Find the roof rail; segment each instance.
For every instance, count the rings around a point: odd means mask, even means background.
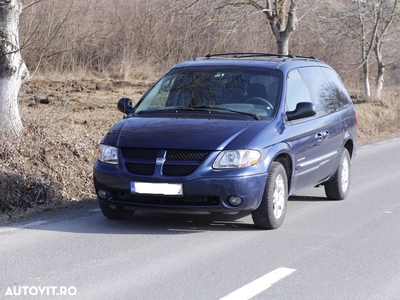
[[[280,57],[295,58],[316,59],[314,56],[296,56],[291,54],[285,55],[287,54],[266,53],[248,52],[247,52],[229,52],[225,53],[209,54],[205,55],[205,58],[217,57],[222,56],[231,56],[235,58],[241,58],[260,57]]]

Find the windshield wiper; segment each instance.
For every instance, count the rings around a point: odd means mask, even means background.
[[[239,114],[250,116],[256,120],[260,120],[260,117],[255,113],[250,113],[241,111],[233,110],[228,108],[215,105],[202,105],[198,106],[177,106],[173,107],[173,106],[160,109],[152,110],[145,110],[137,112],[136,115],[142,113],[146,113],[165,111],[202,111],[219,110],[226,111]]]
[[[212,109],[219,110],[227,111],[240,114],[247,115],[252,117],[257,120],[260,120],[260,118],[256,113],[252,113],[240,111],[234,110],[216,105],[203,105],[199,106],[190,106],[190,108],[208,109]]]

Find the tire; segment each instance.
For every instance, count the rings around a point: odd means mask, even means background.
[[[325,192],[328,199],[335,200],[344,200],[347,196],[349,192],[350,187],[351,171],[350,173],[351,167],[351,163],[350,156],[348,151],[345,147],[342,152],[339,165],[335,173],[333,178],[328,181],[324,184]]]
[[[265,188],[262,200],[258,208],[252,212],[252,218],[256,227],[263,229],[276,229],[280,227],[285,219],[288,195],[288,181],[286,172],[282,164],[278,162],[272,162],[272,163],[268,172]]]
[[[128,218],[132,216],[136,212],[133,210],[128,210],[118,206],[115,208],[109,207],[111,206],[101,201],[99,201],[99,205],[103,215],[109,219],[116,220],[120,220]]]

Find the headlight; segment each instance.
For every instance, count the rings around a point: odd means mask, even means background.
[[[97,158],[100,161],[110,164],[118,164],[119,160],[118,159],[118,148],[102,144],[99,145],[99,146]]]
[[[259,151],[255,150],[227,150],[220,153],[216,159],[213,164],[213,168],[218,169],[235,168],[239,168],[248,167],[254,165],[259,161],[261,156]]]

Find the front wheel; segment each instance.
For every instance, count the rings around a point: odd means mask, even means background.
[[[285,218],[288,195],[288,183],[286,171],[281,163],[273,161],[268,172],[266,184],[262,200],[258,208],[252,212],[252,218],[255,225],[262,229],[275,229],[281,226]]]
[[[348,151],[345,147],[342,152],[340,162],[337,170],[334,177],[324,184],[325,192],[328,199],[335,200],[342,200],[346,198],[348,194],[350,187],[350,179],[351,175],[350,170],[351,165],[350,160],[350,156]]]

